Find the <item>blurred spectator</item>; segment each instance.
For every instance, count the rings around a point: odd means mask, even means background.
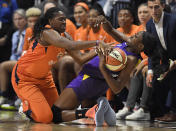
[[[26,30],[24,41],[23,50],[23,54],[28,50],[30,46],[33,41],[31,41],[32,36],[33,34],[33,30],[34,26],[38,19],[41,15],[41,10],[39,8],[33,7],[31,8],[29,8],[26,12],[27,21],[28,27]]]
[[[12,20],[12,15],[14,11],[18,8],[16,1],[17,0],[0,0],[0,38],[2,38],[1,41],[3,38],[3,42],[1,43],[4,43],[3,45],[1,44],[3,46],[0,46],[0,62],[5,61],[3,60],[8,60],[10,55],[10,50],[8,49],[11,49],[11,43],[9,42],[5,42],[5,44],[4,42],[7,36],[8,31],[10,34],[9,30],[11,30]],[[9,34],[8,35],[9,37]]]
[[[18,5],[18,8],[25,9],[26,10],[31,7],[33,7],[36,0],[16,0]]]
[[[25,31],[26,25],[27,23],[25,15],[25,11],[22,9],[18,9],[14,12],[13,19],[15,27],[18,29],[14,34],[13,32],[12,41],[12,53],[10,59],[10,60],[2,62],[0,65],[0,87],[1,91],[0,104],[6,102],[7,98],[9,95],[7,91],[8,91],[9,83],[10,79],[9,72],[10,74],[12,70],[14,65],[15,65],[16,61],[20,58],[22,51],[24,41]]]
[[[176,13],[176,0],[169,0],[168,4],[170,5],[172,13]]]

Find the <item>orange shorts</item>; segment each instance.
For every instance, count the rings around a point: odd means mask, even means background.
[[[51,122],[53,118],[53,114],[51,108],[54,103],[58,98],[59,96],[52,77],[51,73],[46,77],[43,79],[38,79],[29,77],[19,73],[17,67],[18,66],[15,66],[12,73],[12,84],[15,91],[18,96],[22,101],[23,103],[23,112],[27,112],[30,111],[30,116],[34,121],[38,122],[47,123]]]

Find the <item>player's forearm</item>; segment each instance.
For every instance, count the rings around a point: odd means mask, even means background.
[[[97,41],[72,41],[73,44],[70,44],[67,48],[67,50],[80,50],[89,48],[97,45]]]
[[[90,60],[97,55],[94,49],[92,50],[88,53],[83,54],[81,58],[81,63],[79,64],[83,64]]]
[[[108,85],[115,94],[119,93],[120,92],[122,88],[118,85],[117,80],[113,79],[110,73],[106,71],[108,70],[104,68],[106,67],[101,66],[103,67],[100,67],[100,70],[104,77]]]
[[[128,41],[129,37],[128,37],[119,31],[112,27],[111,23],[108,21],[102,23],[103,29],[117,41],[120,42]]]
[[[70,52],[69,53],[75,60],[78,64],[82,65],[88,61],[90,60],[97,55],[94,50],[92,50],[88,53],[81,54],[79,51],[78,53],[78,51],[73,54],[74,53]]]

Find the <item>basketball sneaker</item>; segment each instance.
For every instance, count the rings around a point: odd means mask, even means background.
[[[116,113],[116,119],[120,120],[125,119],[126,116],[131,114],[132,112],[126,107],[122,108],[124,109],[118,111],[118,113]]]
[[[86,112],[85,116],[89,118],[91,118],[95,120],[95,114],[98,108],[98,104],[95,105]]]
[[[104,122],[105,121],[108,126],[115,126],[116,124],[116,119],[114,110],[113,110],[109,104],[108,100],[104,97],[100,97],[97,101],[98,104],[97,104],[91,108],[86,112],[85,116],[89,118],[93,118],[95,122],[96,126],[101,126],[105,125]]]
[[[116,119],[114,110],[112,109],[107,99],[105,98],[107,97],[100,97],[100,99],[99,97],[97,101],[98,105],[98,109],[96,111],[95,116],[95,120],[96,126],[103,126],[104,122],[105,121],[108,126],[115,126],[116,124]]]
[[[0,105],[5,103],[9,100],[8,99],[2,96],[0,96]]]
[[[128,120],[142,120],[149,121],[150,119],[150,113],[149,112],[145,113],[143,108],[139,108],[138,110],[127,116],[126,117],[125,119]]]

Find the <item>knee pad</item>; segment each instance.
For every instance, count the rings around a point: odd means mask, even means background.
[[[53,120],[51,120],[55,123],[59,123],[62,122],[62,110],[58,107],[54,105],[53,105],[51,109],[53,113]]]

